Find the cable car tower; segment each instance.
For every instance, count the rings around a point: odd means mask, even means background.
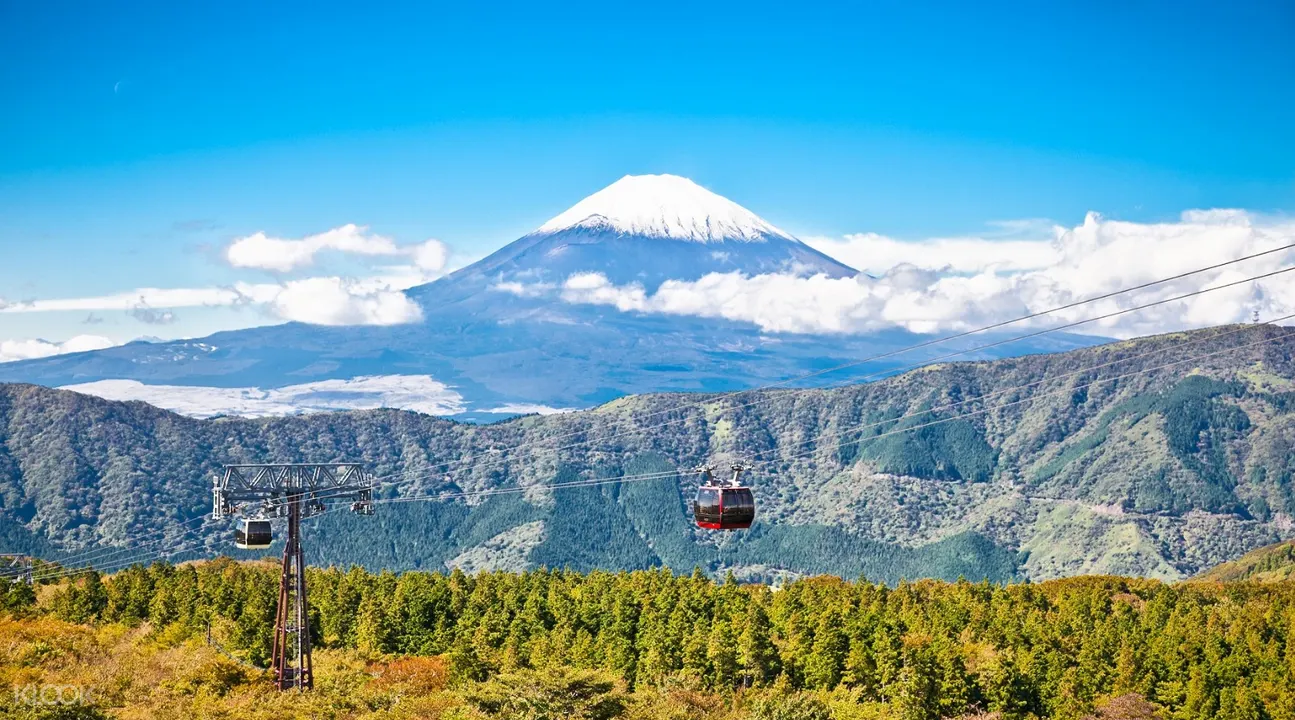
[[[266,547],[269,543],[269,517],[287,518],[287,535],[284,550],[272,659],[274,681],[279,690],[313,688],[309,613],[301,538],[301,520],[325,511],[324,500],[352,500],[351,511],[363,515],[373,515],[374,479],[360,463],[335,463],[331,464],[260,464],[228,465],[213,486],[213,518],[221,519],[243,512],[249,504],[254,518],[241,521],[235,544],[245,548]]]
[[[8,580],[12,582],[23,583],[33,585],[33,566],[31,557],[23,554],[7,554],[0,554],[0,580]]]

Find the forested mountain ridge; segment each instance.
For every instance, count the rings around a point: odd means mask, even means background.
[[[219,465],[230,462],[363,460],[392,481],[382,495],[459,491],[696,467],[704,461],[752,460],[760,514],[751,532],[722,536],[690,530],[685,507],[696,476],[497,497],[481,501],[381,505],[375,519],[338,513],[317,520],[307,547],[313,562],[362,562],[370,566],[482,569],[545,566],[733,570],[745,578],[824,572],[891,580],[904,576],[1033,578],[1100,572],[1179,578],[1295,533],[1295,420],[1289,411],[1295,401],[1295,331],[1271,326],[1232,326],[1134,340],[1056,354],[933,366],[875,383],[838,388],[706,395],[631,396],[582,412],[471,426],[402,411],[368,411],[267,419],[190,420],[140,403],[119,403],[28,385],[0,385],[0,541],[10,548],[49,552],[106,542],[115,545],[210,511],[210,483]],[[211,549],[228,549],[227,524],[207,536]]]
[[[1222,563],[1197,576],[1197,580],[1226,582],[1249,581],[1268,583],[1285,581],[1295,578],[1295,541],[1286,541],[1254,550],[1235,560]]]

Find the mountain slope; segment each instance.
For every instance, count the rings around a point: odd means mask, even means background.
[[[1264,582],[1278,582],[1295,580],[1295,541],[1286,541],[1261,548],[1250,552],[1235,560],[1219,564],[1196,576],[1194,580],[1225,582],[1245,581]]]
[[[652,395],[623,398],[588,411],[475,426],[407,412],[380,410],[257,420],[184,418],[140,403],[119,403],[26,385],[0,386],[0,540],[10,548],[53,551],[101,543],[126,546],[137,535],[208,512],[210,481],[219,465],[231,462],[364,460],[381,476],[404,474],[386,495],[537,485],[581,477],[633,475],[738,459],[764,462],[753,475],[761,510],[752,532],[720,537],[690,529],[686,508],[695,477],[496,497],[483,501],[384,505],[375,519],[328,515],[316,522],[330,539],[309,546],[313,561],[400,567],[517,567],[521,566],[731,568],[746,576],[775,577],[788,573],[828,572],[888,579],[914,575],[1042,578],[1081,573],[1120,573],[1179,578],[1295,534],[1295,362],[1295,330],[1251,325],[1161,336],[1050,355],[936,366],[877,383],[826,390],[779,390],[740,395]],[[227,550],[226,525],[207,548]],[[1169,369],[1156,367],[1206,354],[1211,356]],[[932,415],[902,416],[948,405]]]
[[[433,313],[447,300],[509,282],[521,281],[532,287],[561,282],[577,272],[599,272],[616,284],[638,283],[651,293],[665,280],[695,280],[711,272],[741,272],[748,275],[772,273],[850,277],[857,271],[819,252],[733,202],[678,176],[627,176],[576,204],[529,234],[476,263],[443,279],[409,292]]]
[[[915,344],[926,337],[896,330],[859,335],[819,335],[765,332],[753,324],[695,316],[644,313],[572,297],[568,283],[595,290],[610,282],[630,293],[651,293],[668,280],[691,281],[712,273],[824,275],[831,278],[852,277],[856,271],[811,248],[742,207],[681,177],[625,177],[484,259],[435,282],[407,291],[423,310],[422,322],[390,327],[321,327],[295,323],[221,333],[199,340],[131,344],[99,351],[0,364],[0,381],[71,387],[117,399],[146,398],[163,406],[202,416],[221,414],[277,414],[314,408],[392,407],[425,410],[466,419],[496,419],[532,408],[584,408],[628,394],[682,391],[724,391],[760,386]],[[1058,333],[967,355],[971,360],[1067,349],[1099,343],[1099,338]],[[861,364],[830,378],[839,383],[946,353],[946,347],[925,349],[883,362]],[[964,348],[995,339],[988,337],[961,344]]]

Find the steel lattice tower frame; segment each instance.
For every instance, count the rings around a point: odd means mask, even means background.
[[[313,687],[309,609],[301,531],[301,520],[325,511],[324,500],[353,500],[351,510],[364,516],[373,514],[372,494],[375,484],[371,475],[359,463],[332,463],[328,464],[263,464],[226,466],[213,487],[213,517],[219,519],[235,514],[240,509],[235,503],[261,503],[260,516],[284,517],[287,521],[287,534],[282,561],[279,597],[274,632],[272,667],[275,685],[281,690],[307,690]]]
[[[32,558],[26,555],[5,553],[0,555],[0,580],[9,580],[13,582],[21,582],[29,585],[33,585],[33,571]]]

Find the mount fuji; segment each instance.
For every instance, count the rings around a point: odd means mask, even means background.
[[[714,273],[773,274],[851,278],[857,271],[814,249],[737,204],[678,176],[625,176],[480,261],[405,293],[423,309],[421,321],[405,325],[328,327],[294,323],[220,333],[198,340],[144,343],[0,365],[0,382],[24,382],[61,387],[118,400],[136,399],[197,417],[230,414],[250,416],[371,407],[396,407],[467,420],[493,420],[511,415],[587,407],[636,392],[727,391],[761,386],[914,344],[928,338],[900,330],[858,334],[769,333],[750,323],[681,314],[653,314],[607,302],[573,302],[565,290],[614,287],[650,294],[669,281],[694,281]],[[1102,341],[1091,336],[1055,335],[966,355],[969,360],[1069,349]],[[836,383],[914,363],[950,351],[948,344],[816,379]],[[984,343],[985,336],[965,340],[964,348]]]
[[[834,277],[852,277],[857,271],[815,250],[733,202],[678,176],[627,176],[576,204],[534,231],[475,264],[423,289],[430,291],[519,277],[534,281],[565,279],[575,273],[597,271],[616,284],[640,282],[651,292],[667,279],[692,280],[712,272],[741,272],[748,275],[783,272]]]

